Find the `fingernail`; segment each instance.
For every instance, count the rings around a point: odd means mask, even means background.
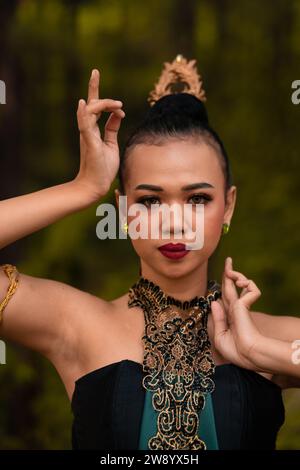
[[[115,103],[119,105],[123,105],[122,101],[118,100],[115,100]]]

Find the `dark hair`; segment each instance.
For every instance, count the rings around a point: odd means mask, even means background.
[[[120,193],[125,194],[124,178],[126,158],[131,148],[138,144],[162,145],[168,137],[186,138],[190,136],[199,137],[206,143],[214,148],[220,157],[220,161],[225,179],[225,194],[232,184],[232,176],[228,157],[222,142],[218,135],[210,126],[206,109],[205,104],[195,96],[188,93],[172,93],[161,98],[149,109],[142,121],[134,130],[130,135],[125,144],[123,155],[121,155],[118,175],[120,186]]]

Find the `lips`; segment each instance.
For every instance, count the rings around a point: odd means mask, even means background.
[[[159,247],[160,253],[167,258],[174,260],[178,260],[188,255],[189,251],[189,250],[186,249],[186,245],[181,243],[174,244],[170,243]]]
[[[163,246],[159,247],[160,250],[174,252],[182,251],[186,251],[186,245],[181,243],[174,244],[172,243],[168,243],[170,244],[161,245]]]

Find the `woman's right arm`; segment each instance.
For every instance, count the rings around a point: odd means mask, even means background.
[[[118,170],[119,164],[119,152],[117,136],[121,121],[125,114],[121,108],[122,102],[110,99],[99,99],[99,71],[95,69],[90,78],[87,104],[83,99],[79,100],[77,115],[78,126],[80,133],[80,168],[76,177],[71,181],[28,194],[0,201],[0,215],[1,219],[0,232],[0,249],[19,239],[43,228],[70,214],[85,208],[102,198],[109,190]],[[103,111],[111,113],[105,125],[105,132],[103,141],[97,123]]]
[[[17,240],[41,229],[61,219],[70,214],[78,211],[87,207],[97,200],[92,192],[79,181],[75,179],[68,182],[27,194],[0,201],[0,215],[1,219],[0,232],[0,249],[1,249]]]
[[[125,114],[121,107],[123,103],[110,99],[99,99],[99,72],[94,70],[90,79],[87,102],[80,99],[77,112],[78,127],[80,132],[80,168],[76,177],[71,181],[28,194],[0,201],[0,249],[17,240],[51,224],[70,214],[85,208],[102,198],[108,191],[117,173],[119,164],[119,152],[117,136],[121,121]],[[72,337],[72,325],[76,321],[75,316],[80,313],[84,302],[91,299],[91,295],[59,281],[39,278],[20,273],[17,288],[5,307],[0,325],[0,337],[14,341],[41,352],[48,357],[67,347],[67,339]],[[9,280],[3,269],[0,269],[0,304],[5,297],[9,286]],[[105,125],[105,132],[103,140],[97,123],[103,111],[111,113]],[[107,301],[96,299],[103,303],[103,308],[107,308]]]

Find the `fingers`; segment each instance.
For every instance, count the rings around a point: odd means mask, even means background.
[[[124,115],[125,115],[124,111],[120,109],[123,105],[122,101],[110,99],[101,99],[99,100],[93,100],[88,103],[87,108],[87,112],[95,114],[101,114],[102,111],[111,112],[116,111],[114,110],[119,110],[123,111]]]
[[[93,113],[97,114],[103,110],[108,111],[113,111],[114,106],[120,107],[124,104],[119,100],[105,99],[99,100],[99,89],[100,73],[98,69],[93,69],[89,82],[88,91],[88,98],[87,102],[89,106],[92,105],[90,109]]]
[[[229,267],[228,272],[228,276],[232,278],[235,282],[238,287],[243,288],[242,292],[240,293],[240,297],[243,297],[247,290],[247,286],[249,282],[249,281],[246,276],[241,273],[237,271],[232,270],[232,264],[231,262],[231,267]]]
[[[84,130],[86,125],[86,121],[85,117],[86,103],[84,99],[80,99],[78,103],[77,115],[78,127],[80,131],[82,131]]]
[[[215,343],[217,338],[218,338],[226,332],[228,328],[228,326],[224,309],[223,309],[221,304],[217,301],[212,301],[211,304],[211,309],[213,321]]]
[[[226,309],[227,311],[229,306],[228,300],[225,295],[225,281],[227,270],[229,269],[228,266],[229,260],[227,257],[225,261],[225,266],[224,271],[222,277],[221,290],[222,288],[222,299]]]
[[[125,112],[120,107],[124,104],[120,101],[111,99],[105,99],[99,100],[93,99],[87,104],[84,99],[80,99],[78,104],[77,117],[79,130],[82,132],[94,126],[101,115],[101,112],[105,111],[114,113],[118,117],[119,123],[121,118],[125,117]]]
[[[229,275],[229,271],[232,266],[232,262],[231,258],[227,257],[225,263],[225,268],[223,276],[222,289],[222,297],[227,308],[229,308],[229,305],[234,302],[238,299],[238,294],[234,283],[232,279]],[[224,292],[224,297],[223,295]]]
[[[261,292],[257,286],[252,280],[247,280],[249,281],[241,281],[239,282],[244,282],[245,285],[243,295],[241,295],[241,297],[245,306],[249,309],[254,302],[261,296]]]
[[[242,293],[241,291],[240,297],[242,297],[247,291],[247,287],[250,281],[246,276],[239,272],[234,270],[232,270],[232,259],[231,262],[231,268],[230,265],[227,271],[228,272],[228,276],[232,278],[235,282],[238,287],[243,288]]]
[[[232,261],[229,265],[228,269],[227,271],[230,276],[234,279],[243,280],[247,280],[247,277],[241,273],[232,269]]]
[[[246,292],[247,292],[247,288],[249,284],[250,281],[248,280],[244,280],[240,279],[236,281],[236,285],[241,288],[242,288],[242,290],[240,294],[240,297],[243,297]]]
[[[106,123],[105,128],[104,141],[106,144],[110,144],[114,145],[118,143],[117,136],[118,138],[118,133],[121,123],[121,118],[125,116],[125,113],[121,110],[119,111],[123,112],[124,116],[120,116],[115,113],[111,113]]]
[[[232,269],[232,259],[227,270],[227,275],[232,281],[233,285],[235,281],[235,284],[242,289],[240,296],[243,300],[244,306],[245,304],[248,308],[261,296],[261,292],[253,280],[249,280],[246,276],[239,272]]]
[[[95,99],[99,99],[99,87],[100,77],[100,73],[97,69],[93,69],[91,75],[89,82],[88,89],[88,104],[91,100]]]

